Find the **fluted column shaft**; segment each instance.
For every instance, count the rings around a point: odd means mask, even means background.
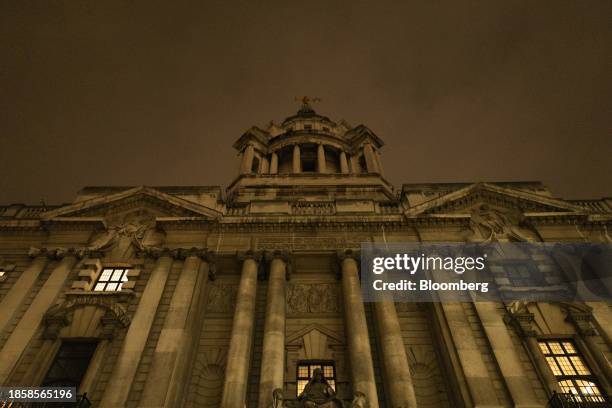
[[[155,266],[150,276],[128,330],[116,363],[100,403],[100,407],[117,407],[126,406],[128,395],[133,381],[154,320],[157,308],[160,300],[174,259],[168,253],[164,253],[158,258]]]
[[[339,159],[340,165],[340,169],[343,174],[349,173],[349,169],[347,157],[345,152],[343,151],[341,152],[340,153]]]
[[[19,359],[38,329],[44,315],[53,304],[62,290],[69,275],[77,260],[76,256],[72,253],[62,254],[63,258],[53,270],[10,336],[6,342],[0,353],[0,385],[6,385],[9,378]]]
[[[359,281],[357,262],[351,257],[345,257],[342,261],[342,279],[344,311],[346,326],[346,334],[349,351],[350,365],[352,373],[352,387],[354,392],[361,392],[365,394],[371,408],[378,408],[378,402],[371,351],[363,301]]]
[[[299,145],[295,144],[293,148],[292,165],[293,163],[293,173],[301,173],[301,158],[300,149]]]
[[[267,297],[267,304],[264,328],[264,333],[259,393],[259,408],[268,408],[272,402],[272,393],[274,389],[279,388],[283,389],[285,353],[285,295],[286,263],[281,257],[274,257],[271,261],[269,275]]]
[[[317,149],[317,171],[320,173],[325,173],[326,171],[326,165],[325,150],[323,144],[318,144]]]
[[[221,406],[227,408],[244,408],[246,399],[249,367],[252,347],[256,302],[257,280],[257,261],[252,257],[246,257],[243,262],[241,278],[236,299],[236,305],[225,373],[225,378]]]
[[[374,303],[375,314],[379,343],[381,345],[386,391],[392,407],[417,408],[413,382],[401,333],[401,329],[394,302],[390,301],[384,301]]]
[[[181,387],[174,383],[180,382],[187,362],[181,357],[190,350],[189,344],[190,332],[190,315],[196,312],[196,304],[198,297],[196,290],[201,293],[208,279],[208,272],[209,266],[207,262],[203,262],[198,254],[192,253],[185,258],[170,304],[153,356],[151,366],[140,403],[144,407],[158,407],[174,405],[175,399],[179,397],[168,392]]]
[[[271,154],[270,165],[269,173],[272,174],[277,174],[278,172],[278,154],[275,152],[274,152]]]

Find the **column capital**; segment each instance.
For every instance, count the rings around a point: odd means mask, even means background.
[[[292,255],[289,251],[275,250],[273,251],[264,253],[264,257],[267,262],[270,263],[274,260],[277,259],[283,260],[285,264],[285,277],[287,281],[292,273],[293,265],[293,259]],[[267,272],[266,270],[264,276],[267,277]]]
[[[236,252],[236,256],[238,260],[243,261],[247,259],[251,259],[259,263],[263,257],[263,253],[260,251],[246,250],[248,251],[238,251]]]
[[[356,261],[360,261],[360,251],[351,249],[344,249],[342,250],[338,250],[337,253],[337,257],[340,262],[348,258],[354,259]]]
[[[514,328],[517,334],[521,337],[525,338],[532,337],[536,337],[537,334],[533,326],[535,319],[533,313],[527,312],[519,312],[515,313],[509,312],[505,314],[503,319],[505,323]]]
[[[565,320],[573,324],[577,331],[581,336],[596,336],[599,334],[594,324],[593,314],[590,312],[585,312],[569,311],[569,309]]]

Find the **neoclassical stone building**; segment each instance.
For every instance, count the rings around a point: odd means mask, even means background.
[[[279,124],[250,128],[233,145],[239,153],[239,173],[225,191],[218,187],[85,187],[71,204],[56,206],[7,205],[0,208],[0,385],[37,385],[74,384],[97,407],[280,407],[280,388],[286,404],[293,405],[317,367],[345,405],[379,407],[544,407],[554,392],[584,395],[612,394],[611,360],[612,314],[608,303],[363,303],[359,283],[359,250],[361,242],[463,242],[468,239],[525,240],[556,242],[611,242],[612,200],[559,200],[539,182],[408,184],[396,189],[385,179],[381,156],[382,140],[366,126],[337,122],[315,113],[306,99],[298,113]],[[510,287],[521,288],[521,263],[495,266]],[[571,262],[553,261],[541,265],[543,277],[572,266]],[[482,216],[496,217],[498,228],[482,222]]]

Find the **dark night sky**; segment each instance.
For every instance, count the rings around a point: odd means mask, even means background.
[[[324,99],[314,107],[321,113],[356,125],[363,122],[387,142],[382,156],[388,177],[398,188],[402,183],[423,182],[542,180],[559,196],[569,198],[612,196],[612,1],[540,1],[416,2],[302,1],[196,2],[190,5],[144,1],[0,1],[0,203],[68,202],[85,185],[228,185],[238,167],[232,144],[248,127],[281,120],[299,108],[293,97],[306,94]]]

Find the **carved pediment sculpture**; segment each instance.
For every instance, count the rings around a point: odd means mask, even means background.
[[[484,239],[484,242],[497,242],[501,240],[509,240],[519,242],[530,242],[534,241],[538,238],[533,231],[523,227],[524,218],[522,214],[519,210],[493,208],[487,204],[480,204],[471,211],[470,227],[473,233],[481,235]]]

